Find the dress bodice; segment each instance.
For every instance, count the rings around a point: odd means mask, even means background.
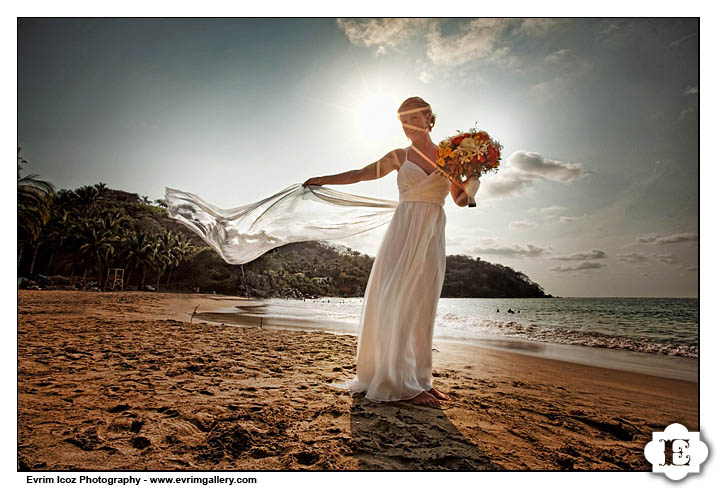
[[[449,180],[436,170],[429,175],[419,166],[408,159],[408,147],[406,152],[407,157],[398,170],[397,183],[399,191],[399,202],[408,201],[412,201],[433,202],[443,206],[451,185]]]

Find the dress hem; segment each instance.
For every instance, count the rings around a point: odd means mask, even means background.
[[[428,388],[423,388],[417,393],[407,397],[403,398],[380,399],[372,398],[366,395],[366,389],[356,389],[351,387],[352,382],[351,381],[347,382],[338,384],[334,383],[327,384],[331,387],[346,391],[353,395],[354,394],[363,394],[363,397],[373,402],[380,403],[410,400],[425,391],[428,393],[433,388],[433,384]]]

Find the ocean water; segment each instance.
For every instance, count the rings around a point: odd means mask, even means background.
[[[540,298],[510,299],[440,298],[434,332],[434,340],[472,343],[516,339],[548,343],[623,350],[633,352],[690,358],[698,358],[698,299],[689,298]],[[260,301],[265,306],[234,309],[246,316],[263,316],[269,325],[305,325],[337,333],[357,334],[363,298],[325,298],[302,301],[273,298]]]

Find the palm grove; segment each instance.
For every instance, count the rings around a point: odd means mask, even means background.
[[[132,202],[131,194],[109,190],[104,183],[84,186],[74,190],[56,190],[51,183],[38,179],[36,174],[21,175],[22,167],[28,163],[21,156],[18,148],[18,272],[53,274],[81,275],[83,283],[90,278],[97,281],[100,288],[104,288],[108,269],[112,267],[125,269],[125,285],[136,283],[140,289],[150,280],[158,288],[161,278],[169,282],[173,271],[197,250],[186,237],[168,230],[148,231],[142,222],[152,203],[145,197],[139,202]]]
[[[40,274],[83,286],[96,282],[99,289],[106,289],[109,268],[124,268],[124,289],[143,289],[151,285],[177,291],[195,291],[263,297],[363,296],[374,259],[344,246],[318,241],[294,243],[273,250],[247,264],[239,266],[226,263],[195,234],[187,233],[183,225],[169,219],[163,199],[152,201],[145,196],[109,188],[103,183],[56,191],[51,183],[41,180],[34,174],[22,175],[23,166],[27,165],[18,148],[18,276]],[[524,274],[509,267],[464,255],[448,255],[446,262],[446,275],[441,297],[550,297]]]

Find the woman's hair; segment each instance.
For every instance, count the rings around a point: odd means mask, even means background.
[[[425,110],[421,112],[428,116],[429,124],[429,133],[435,125],[436,115],[432,111],[430,105],[424,100],[418,96],[414,96],[407,99],[401,104],[398,110],[398,116],[407,111],[424,108]]]

